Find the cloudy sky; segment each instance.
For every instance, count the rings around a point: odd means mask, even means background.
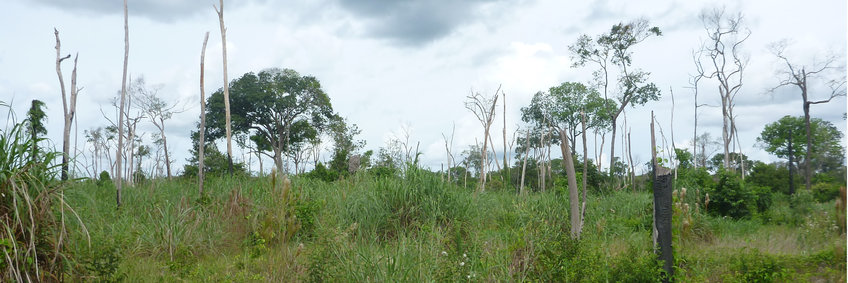
[[[318,78],[331,98],[334,109],[360,127],[368,149],[383,147],[387,138],[409,131],[411,141],[420,141],[424,164],[437,170],[444,161],[443,133],[448,134],[456,124],[455,153],[483,138],[479,123],[463,104],[471,90],[491,95],[500,85],[507,95],[507,125],[510,133],[520,125],[519,108],[528,104],[533,93],[567,81],[588,82],[593,68],[573,68],[568,48],[581,34],[598,35],[617,23],[643,17],[663,30],[663,36],[646,40],[635,49],[633,65],[647,71],[663,92],[662,100],[627,110],[628,127],[632,133],[634,158],[640,164],[649,160],[648,122],[654,110],[666,135],[670,135],[671,89],[675,95],[674,130],[677,147],[684,147],[692,140],[693,100],[688,78],[695,70],[690,56],[706,36],[698,15],[702,10],[719,7],[744,14],[751,37],[741,48],[750,61],[737,102],[738,128],[744,152],[754,159],[776,161],[754,143],[764,125],[786,115],[802,115],[800,96],[791,86],[767,93],[779,80],[776,72],[783,67],[767,49],[770,43],[786,39],[791,43],[788,53],[799,64],[813,65],[831,53],[840,56],[839,65],[844,67],[846,48],[846,1],[839,0],[779,1],[665,1],[423,0],[395,1],[334,0],[294,1],[241,0],[225,3],[229,78],[271,67],[290,68]],[[62,106],[55,68],[54,27],[60,31],[63,54],[79,54],[78,86],[83,87],[78,101],[78,132],[107,124],[100,113],[120,89],[123,52],[123,34],[121,0],[13,0],[5,4],[0,23],[0,101],[11,102],[18,116],[24,115],[31,99],[45,100],[49,110],[48,137],[60,145],[62,126]],[[184,104],[188,109],[167,122],[167,134],[177,168],[181,168],[188,154],[190,132],[199,118],[199,58],[204,32],[210,32],[206,66],[206,94],[222,87],[221,40],[212,0],[129,0],[130,44],[129,71],[133,77],[144,76],[148,84],[161,86],[160,94],[170,101]],[[813,106],[812,115],[832,122],[844,132],[846,101],[842,97],[829,104]],[[698,131],[720,136],[721,116],[719,108],[702,108]],[[720,105],[715,85],[704,84],[700,91],[702,103]],[[811,96],[818,99],[830,91],[821,79],[811,83]],[[64,61],[65,81],[69,82],[72,63]],[[503,114],[499,110],[493,128],[501,129]],[[845,77],[844,68],[828,75]],[[145,124],[140,131],[154,132],[152,125]],[[0,120],[6,126],[6,114]]]

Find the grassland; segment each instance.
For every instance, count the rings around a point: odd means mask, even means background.
[[[660,266],[653,258],[651,234],[651,195],[647,192],[617,191],[604,194],[591,194],[582,239],[569,239],[568,200],[562,188],[520,196],[508,191],[488,191],[480,193],[443,182],[437,174],[421,170],[411,170],[403,177],[380,178],[365,174],[330,183],[294,176],[290,183],[270,177],[207,179],[207,196],[199,198],[195,181],[184,179],[147,181],[125,190],[124,206],[117,211],[114,204],[114,190],[109,183],[81,182],[64,189],[67,201],[77,211],[88,232],[72,221],[67,249],[74,258],[68,277],[86,281],[179,282],[288,282],[311,281],[348,282],[421,282],[496,281],[645,282],[659,279]],[[681,282],[782,282],[787,281],[844,282],[846,277],[845,232],[837,223],[833,202],[817,203],[803,193],[795,197],[776,197],[769,211],[741,220],[704,215],[697,188],[689,188],[689,195],[676,201],[698,209],[675,210],[675,277]]]

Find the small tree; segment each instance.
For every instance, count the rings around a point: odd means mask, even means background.
[[[618,83],[620,90],[617,99],[619,103],[618,109],[610,112],[612,124],[612,134],[610,146],[610,164],[614,164],[615,158],[615,142],[617,126],[617,120],[627,106],[642,105],[652,100],[659,100],[660,92],[655,84],[648,82],[649,73],[636,68],[632,68],[632,48],[651,36],[658,36],[663,35],[658,27],[650,27],[648,21],[644,19],[639,19],[626,24],[622,23],[614,25],[609,33],[598,36],[594,44],[580,44],[587,41],[588,36],[583,36],[572,49],[583,62],[588,61],[598,62],[602,69],[605,83],[605,93],[608,79],[606,60],[607,57],[613,65],[618,66],[621,74]],[[610,165],[610,175],[612,175],[614,166]]]
[[[158,96],[158,88],[150,89],[141,84],[136,86],[136,94],[139,95],[141,109],[146,113],[145,117],[150,120],[159,131],[159,134],[162,140],[167,176],[170,180],[172,176],[171,171],[171,162],[168,149],[167,139],[165,133],[165,121],[170,119],[175,114],[183,112],[183,109],[177,109],[177,103],[170,104],[166,102]]]
[[[44,110],[46,108],[45,103],[39,100],[32,100],[30,108],[27,113],[26,125],[26,129],[30,136],[32,143],[32,147],[31,154],[32,160],[36,159],[38,151],[38,144],[39,136],[47,134],[47,131],[44,125],[47,116]]]
[[[806,159],[807,145],[797,142],[805,139],[805,119],[801,117],[795,117],[787,115],[775,122],[766,125],[757,140],[766,151],[781,158],[787,158],[790,162],[790,176],[793,163],[809,162],[818,166],[826,166],[833,163],[829,160],[836,160],[839,165],[843,165],[844,153],[841,143],[842,133],[829,122],[816,118],[810,119],[810,125],[812,136],[812,149],[809,156],[810,160]],[[824,169],[820,168],[809,168],[813,171]],[[790,190],[790,194],[794,194],[794,185]]]
[[[499,87],[492,97],[486,97],[479,93],[473,93],[466,98],[465,107],[473,113],[484,128],[484,138],[481,150],[481,154],[480,177],[478,191],[485,191],[486,176],[487,150],[488,140],[490,136],[489,131],[494,119],[495,109],[499,95],[500,87]]]

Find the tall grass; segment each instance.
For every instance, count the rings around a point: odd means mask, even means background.
[[[79,212],[91,229],[92,249],[76,243],[80,234],[72,231],[73,250],[87,268],[81,279],[146,281],[231,282],[293,282],[312,281],[351,282],[612,281],[647,282],[657,278],[659,270],[653,252],[651,237],[651,194],[646,192],[614,192],[590,196],[584,235],[579,242],[569,239],[568,197],[552,191],[519,196],[511,192],[475,193],[471,190],[442,182],[437,174],[412,168],[403,177],[357,174],[340,181],[327,182],[294,176],[288,186],[271,178],[212,178],[207,181],[206,199],[196,199],[194,180],[154,181],[126,189],[126,205],[118,212],[111,204],[113,189],[90,182],[79,183],[68,191],[68,200],[81,208]],[[827,279],[839,280],[840,257],[838,251],[845,236],[834,230],[823,234],[826,204],[809,206],[811,218],[789,225],[752,219],[737,220],[701,215],[699,227],[713,235],[711,240],[690,236],[675,247],[680,282],[750,280],[769,271],[782,272],[778,279],[792,280]],[[773,215],[781,211],[786,202],[776,202]],[[761,260],[745,265],[753,257]]]
[[[5,281],[29,282],[60,281],[72,262],[65,250],[65,243],[69,237],[65,222],[71,218],[79,219],[73,209],[65,201],[63,194],[63,184],[56,180],[59,165],[50,165],[52,161],[57,159],[59,153],[45,150],[37,151],[32,150],[40,140],[31,138],[25,131],[24,124],[20,123],[9,129],[0,131],[0,228],[0,248],[3,260],[0,264],[0,280]],[[82,235],[86,234],[85,225],[80,225]]]

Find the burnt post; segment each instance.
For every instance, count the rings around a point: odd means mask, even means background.
[[[653,234],[654,250],[658,255],[658,259],[663,262],[663,269],[666,273],[661,280],[664,282],[671,282],[673,277],[673,265],[674,263],[672,245],[672,192],[673,188],[672,183],[673,177],[669,168],[661,167],[657,164],[656,143],[654,133],[654,117],[652,112],[651,130],[652,160],[652,166],[653,172],[652,176],[654,203],[654,213]]]

